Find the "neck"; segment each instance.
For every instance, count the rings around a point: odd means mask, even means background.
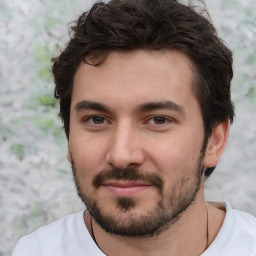
[[[187,209],[180,217],[177,221],[172,224],[169,228],[165,230],[157,236],[152,237],[132,238],[119,236],[107,233],[92,219],[91,226],[90,223],[90,217],[88,214],[85,218],[89,230],[91,230],[91,234],[97,245],[104,253],[110,256],[114,256],[122,254],[124,256],[132,255],[136,256],[143,255],[157,255],[161,256],[170,255],[196,256],[202,254],[209,245],[208,212],[205,202],[199,203],[196,202]]]

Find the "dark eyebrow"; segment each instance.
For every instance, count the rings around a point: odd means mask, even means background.
[[[165,101],[161,102],[151,102],[142,104],[138,107],[138,111],[145,112],[145,111],[149,111],[161,109],[166,109],[176,111],[182,113],[180,114],[185,114],[185,110],[183,106],[177,104],[171,101]]]
[[[89,101],[85,100],[78,102],[75,106],[75,108],[77,111],[84,110],[88,109],[93,110],[101,111],[106,112],[110,112],[109,108],[106,106],[100,103],[96,102]]]
[[[162,102],[152,102],[144,103],[140,105],[137,107],[137,111],[142,112],[150,111],[154,110],[163,109],[167,109],[179,112],[182,114],[185,114],[185,111],[183,107],[171,101],[164,101]],[[95,110],[105,112],[111,112],[109,108],[105,105],[97,102],[85,100],[78,102],[75,106],[75,108],[77,111],[89,109],[91,110]]]

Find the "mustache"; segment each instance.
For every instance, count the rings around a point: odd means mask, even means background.
[[[93,179],[92,183],[93,187],[97,188],[99,187],[105,182],[112,179],[117,180],[136,181],[140,181],[148,183],[151,185],[156,187],[161,192],[163,189],[163,180],[160,175],[154,173],[150,174],[144,174],[142,173],[138,170],[134,168],[123,168],[125,169],[119,168],[113,168],[113,169],[102,171],[96,175]]]

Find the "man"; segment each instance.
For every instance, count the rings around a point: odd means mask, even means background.
[[[69,147],[68,158],[71,164],[79,196],[86,205],[87,210],[63,218],[21,239],[13,252],[13,256],[24,255],[53,255],[98,256],[102,255],[117,256],[137,255],[228,256],[256,256],[256,219],[249,214],[232,209],[228,202],[220,203],[204,202],[204,181],[215,168],[226,144],[230,124],[233,120],[234,110],[230,97],[230,82],[232,78],[232,54],[217,36],[214,28],[208,20],[190,8],[173,0],[113,0],[108,3],[96,3],[89,12],[81,15],[73,29],[73,35],[67,46],[55,61],[53,67],[55,82],[55,97],[60,100],[60,115],[63,121]]]

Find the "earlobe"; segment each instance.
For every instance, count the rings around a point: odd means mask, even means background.
[[[72,162],[71,155],[69,149],[67,151],[67,158],[70,163]]]
[[[207,167],[212,167],[216,166],[222,153],[223,153],[227,140],[229,132],[229,129],[230,123],[228,118],[226,121],[222,122],[216,126],[213,130],[210,138],[209,138],[207,147],[205,153],[204,162],[204,166]]]

